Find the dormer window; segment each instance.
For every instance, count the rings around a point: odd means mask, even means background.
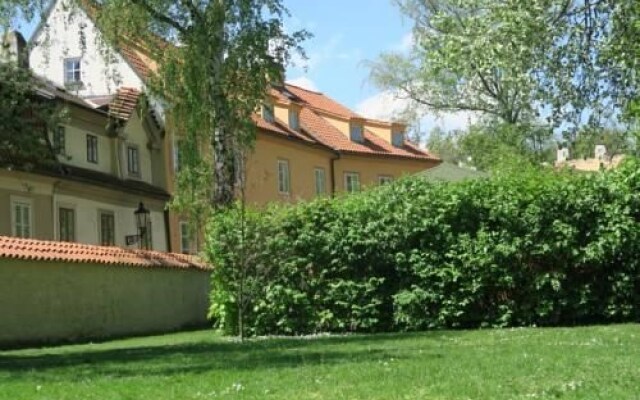
[[[357,123],[352,122],[350,126],[350,137],[351,141],[355,142],[360,143],[364,142],[363,128],[363,124]]]
[[[264,104],[262,108],[262,115],[264,120],[272,124],[275,120],[274,108],[273,104]]]
[[[66,58],[64,61],[64,82],[66,86],[78,86],[82,85],[81,68],[81,59],[78,57],[74,58]]]
[[[392,145],[396,147],[402,147],[404,144],[405,139],[405,135],[403,131],[393,131],[392,134]]]
[[[288,114],[289,124],[289,128],[293,130],[298,131],[300,130],[300,118],[299,111],[294,109],[290,109]]]

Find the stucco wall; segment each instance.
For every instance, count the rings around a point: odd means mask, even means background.
[[[205,325],[208,308],[209,272],[200,270],[157,269],[91,264],[76,264],[53,262],[0,259],[0,348],[24,344],[72,341],[171,331],[190,326]]]
[[[115,92],[118,87],[123,86],[138,88],[144,87],[141,80],[119,54],[114,53],[115,62],[109,64],[100,51],[101,36],[94,24],[80,8],[72,6],[70,0],[57,0],[47,21],[48,28],[41,29],[32,40],[35,46],[30,54],[30,64],[36,73],[45,77],[60,85],[64,85],[64,58],[81,57],[81,71],[84,87],[77,93],[82,96],[101,95]],[[82,41],[80,31],[85,36]]]
[[[293,140],[283,139],[265,134],[259,134],[255,143],[254,151],[249,155],[246,168],[247,174],[246,196],[249,203],[262,205],[273,201],[293,202],[312,199],[316,196],[314,170],[316,168],[324,168],[326,176],[326,193],[330,194],[330,158],[334,155],[330,151],[301,144]],[[278,160],[285,160],[289,161],[290,181],[290,195],[278,193]]]

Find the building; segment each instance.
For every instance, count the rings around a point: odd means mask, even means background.
[[[569,149],[565,147],[557,149],[557,158],[555,166],[559,168],[569,168],[578,171],[594,172],[604,169],[611,169],[617,167],[624,159],[624,154],[617,154],[613,155],[608,153],[606,146],[602,145],[596,145],[594,148],[594,157],[590,158],[586,158],[570,159]]]
[[[315,197],[357,191],[364,187],[386,183],[405,174],[412,174],[440,164],[438,158],[406,141],[404,125],[365,119],[321,93],[306,90],[292,85],[274,85],[261,111],[256,113],[255,119],[258,130],[255,146],[246,163],[246,200],[257,206],[275,201],[292,202],[311,199]],[[91,12],[69,6],[68,0],[55,0],[31,39],[30,65],[35,72],[72,91],[84,100],[96,103],[111,103],[124,86],[145,94],[145,81],[156,69],[156,63],[146,56],[143,49],[131,44],[113,48],[100,45],[101,34],[95,24]],[[164,171],[167,191],[172,192],[175,172],[178,168],[180,138],[170,131],[165,132],[162,106],[152,98],[148,98],[150,107],[158,120],[158,128],[164,139],[160,144],[166,158]],[[169,223],[169,248],[175,251],[194,251],[186,223],[171,212],[167,219]],[[80,30],[84,36],[84,40],[77,40]]]
[[[137,106],[142,99],[139,91],[120,88],[109,102],[101,104],[71,94],[62,88],[42,78],[35,94],[45,101],[63,103],[66,111],[63,121],[49,136],[53,153],[50,162],[37,162],[27,169],[19,165],[0,169],[0,211],[8,218],[0,218],[0,235],[121,246],[126,246],[126,236],[139,234],[135,213],[141,203],[150,211],[145,226],[144,248],[168,251],[169,233],[165,206],[170,197],[167,186],[165,161],[167,157],[163,149],[163,138],[151,113],[143,114]]]

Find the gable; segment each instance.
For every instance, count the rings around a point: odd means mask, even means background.
[[[101,34],[92,20],[82,8],[76,6],[72,6],[73,2],[69,0],[55,0],[42,22],[36,30],[30,41],[32,48],[30,55],[30,65],[34,72],[62,86],[65,84],[64,69],[65,58],[80,58],[82,84],[79,88],[73,89],[74,93],[80,96],[97,96],[115,93],[118,87],[127,86],[143,90],[144,84],[139,71],[135,70],[129,62],[115,49],[106,47]],[[134,50],[127,49],[131,54],[133,60],[137,55]],[[107,61],[107,56],[112,57],[112,62]]]

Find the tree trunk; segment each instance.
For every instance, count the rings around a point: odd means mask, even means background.
[[[228,102],[222,84],[224,78],[223,73],[225,54],[225,9],[224,0],[217,0],[211,3],[215,17],[216,25],[213,40],[210,41],[211,57],[210,71],[207,88],[211,103],[217,106],[210,110],[211,148],[214,157],[213,164],[213,190],[211,202],[215,209],[225,208],[231,205],[235,199],[234,184],[235,178],[234,167],[233,130],[225,123],[229,118],[230,111],[227,106]]]

